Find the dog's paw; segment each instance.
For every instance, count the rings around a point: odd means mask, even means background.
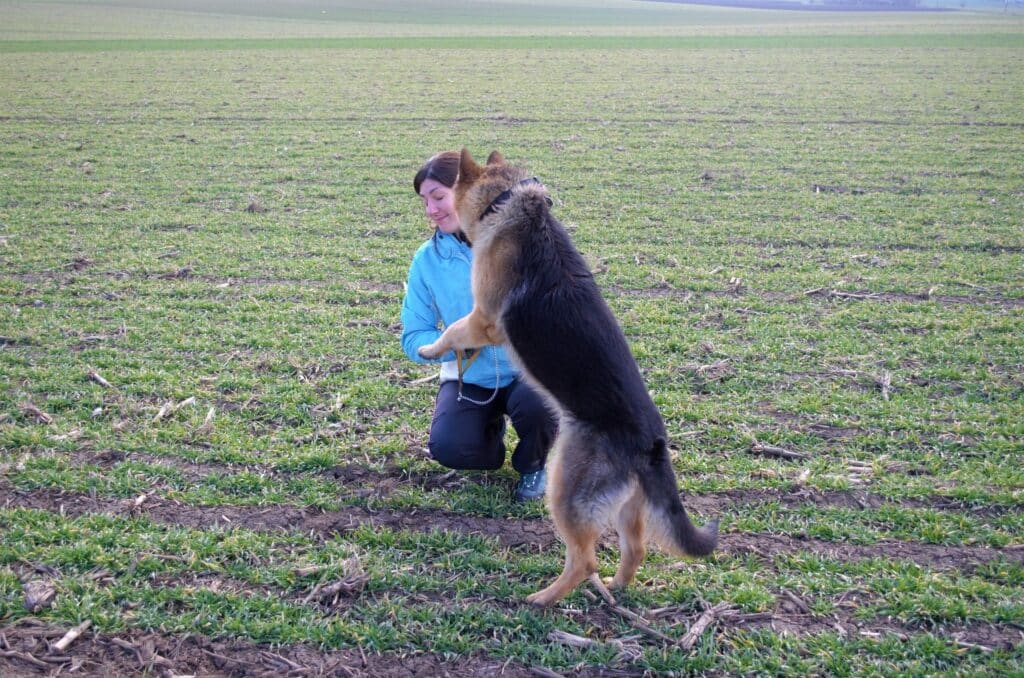
[[[444,353],[444,349],[440,347],[437,342],[420,347],[418,350],[418,354],[423,358],[432,360],[440,357]]]
[[[536,607],[543,608],[549,607],[556,601],[549,595],[547,595],[547,590],[542,590],[527,596],[526,600],[528,604]]]

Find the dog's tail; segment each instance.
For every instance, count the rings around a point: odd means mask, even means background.
[[[718,522],[714,521],[698,529],[691,521],[680,499],[665,440],[658,437],[645,462],[650,465],[638,473],[642,489],[646,496],[648,508],[648,527],[653,538],[662,548],[677,555],[706,556],[714,550],[718,541]]]

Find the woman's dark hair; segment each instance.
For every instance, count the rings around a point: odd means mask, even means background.
[[[445,151],[437,154],[430,158],[420,169],[415,176],[413,183],[415,192],[419,195],[421,184],[428,179],[432,179],[449,188],[454,186],[458,178],[461,154],[456,151]]]

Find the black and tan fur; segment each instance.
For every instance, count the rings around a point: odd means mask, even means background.
[[[472,287],[475,305],[471,313],[448,327],[437,342],[419,349],[422,356],[434,359],[452,350],[504,343],[529,379],[559,412],[559,433],[548,460],[547,503],[557,530],[568,546],[564,570],[553,584],[527,598],[533,604],[546,606],[558,601],[597,570],[595,547],[602,532],[610,525],[619,535],[621,558],[611,585],[619,589],[631,583],[644,556],[648,537],[672,553],[696,556],[711,554],[717,543],[717,522],[698,530],[690,521],[682,504],[667,449],[665,425],[649,395],[621,328],[601,295],[589,269],[560,222],[550,212],[546,189],[538,183],[524,183],[526,171],[508,165],[497,151],[481,167],[463,149],[459,177],[454,189],[455,207],[464,233],[473,246]],[[512,194],[488,214],[488,207],[508,189]]]

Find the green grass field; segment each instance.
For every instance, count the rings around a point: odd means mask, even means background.
[[[1024,130],[1024,19],[998,14],[843,14],[729,10],[658,3],[390,2],[201,3],[188,1],[0,2],[0,488],[0,676],[74,669],[110,675],[474,675],[770,674],[775,675],[1010,675],[1024,663]],[[408,262],[429,231],[410,178],[435,151],[463,146],[482,158],[495,147],[542,178],[623,327],[668,427],[679,484],[697,520],[722,520],[721,550],[709,560],[684,562],[653,552],[618,603],[642,621],[615,611],[583,586],[552,611],[531,610],[522,600],[561,571],[563,552],[543,508],[510,502],[514,471],[449,474],[424,452],[437,381],[400,352],[398,319]],[[707,606],[730,606],[689,651],[678,644]],[[756,442],[807,455],[792,462],[754,453]],[[65,648],[52,647],[69,628],[88,621],[86,633]],[[618,554],[612,539],[600,555],[603,575],[613,574]],[[53,593],[46,604],[26,609],[33,586]]]

